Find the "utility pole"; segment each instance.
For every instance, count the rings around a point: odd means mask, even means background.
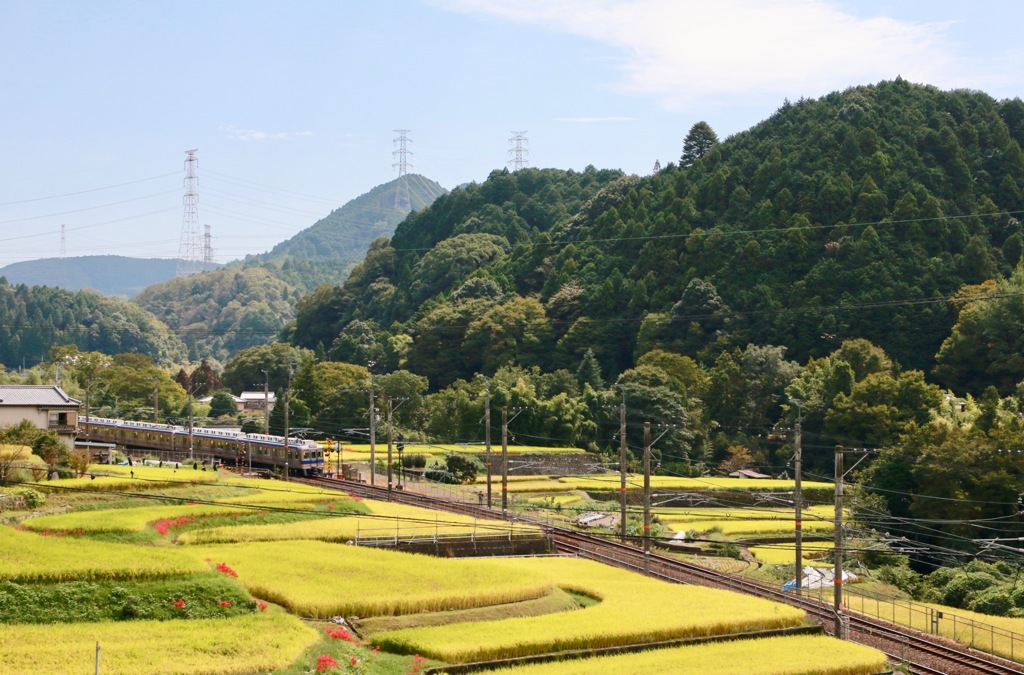
[[[90,418],[89,414],[90,406],[89,400],[90,402],[91,378],[86,378],[86,387],[85,394],[86,392],[85,409],[85,434],[86,442],[89,442],[90,438]]]
[[[835,453],[835,505],[834,528],[834,636],[841,639],[845,638],[842,629],[842,592],[843,543],[842,524],[844,464],[844,446],[836,446]]]
[[[376,469],[375,460],[376,432],[376,415],[375,400],[373,384],[372,369],[374,362],[368,362],[368,368],[370,379],[370,390],[369,394],[370,398],[369,417],[370,455],[370,482],[371,486],[375,485],[375,473]]]
[[[156,423],[158,422],[158,415],[159,393],[159,378],[154,377],[154,389],[153,422]]]
[[[270,414],[269,403],[269,375],[267,370],[262,370],[265,376],[264,397],[264,435],[269,435],[269,418]]]
[[[643,503],[644,515],[643,535],[644,543],[644,571],[645,575],[650,575],[651,509],[650,478],[651,466],[651,426],[649,420],[644,423],[644,505]]]
[[[388,501],[392,501],[392,492],[393,488],[392,479],[392,460],[393,438],[393,420],[392,415],[393,413],[392,400],[389,396],[387,399],[387,487]]]
[[[492,473],[491,450],[491,428],[490,405],[490,396],[489,379],[485,376],[481,375],[485,382],[485,409],[484,413],[485,429],[485,459],[487,478],[487,486],[486,490],[487,498],[487,506],[489,510],[492,506]]]
[[[508,464],[507,455],[508,418],[507,414],[508,410],[507,406],[503,406],[502,409],[502,501],[502,511],[507,517]]]
[[[627,490],[626,486],[627,478],[627,450],[626,427],[626,414],[625,395],[623,392],[623,399],[620,405],[620,429],[619,433],[620,437],[620,537],[623,544],[626,540],[627,532],[627,525],[626,502]]]
[[[193,392],[194,391],[192,383],[190,381],[188,392],[189,443],[189,460],[194,462],[193,421],[193,410],[192,406]]]
[[[798,598],[802,593],[802,572],[803,568],[802,559],[802,429],[801,425],[802,409],[802,402],[798,400],[792,400],[799,410],[795,430],[795,483],[794,494],[795,516],[795,567],[796,571],[795,584],[795,591]]]
[[[290,388],[292,379],[294,372],[293,367],[289,367],[287,383],[284,393],[284,449],[285,463],[284,480],[289,481],[289,438],[290,428],[289,424],[290,400]]]

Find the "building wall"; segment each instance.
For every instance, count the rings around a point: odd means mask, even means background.
[[[73,451],[78,417],[77,410],[69,409],[52,410],[35,406],[0,406],[0,426],[5,427],[15,425],[24,420],[28,420],[37,428],[55,431],[68,448]]]

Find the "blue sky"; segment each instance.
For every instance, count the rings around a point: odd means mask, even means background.
[[[876,0],[849,2],[814,0],[402,0],[5,0],[0,11],[0,136],[6,160],[0,170],[0,264],[59,255],[61,224],[66,228],[67,255],[177,256],[181,231],[185,150],[198,148],[199,223],[211,225],[216,261],[223,262],[269,249],[349,200],[394,177],[394,129],[409,129],[411,169],[451,188],[508,165],[512,131],[526,131],[530,166],[581,169],[589,165],[641,174],[678,158],[686,131],[695,121],[707,120],[722,138],[749,128],[772,113],[784,102],[899,76],[940,87],[980,89],[1000,99],[1024,96],[1024,57],[1016,32],[1024,17],[1024,3],[1014,1]]]

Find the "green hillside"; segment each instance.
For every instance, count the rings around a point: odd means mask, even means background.
[[[322,283],[337,283],[346,278],[351,268],[365,254],[374,238],[390,236],[395,226],[409,211],[422,208],[445,191],[437,183],[418,175],[410,175],[377,187],[340,208],[265,254],[250,257],[220,269],[186,278],[173,279],[148,287],[134,299],[139,305],[154,314],[181,334],[195,359],[209,357],[224,360],[241,349],[271,342],[294,315],[295,304],[301,295]]]
[[[416,174],[410,174],[378,186],[352,200],[289,239],[276,245],[270,252],[257,256],[251,256],[247,259],[282,263],[286,259],[338,259],[354,263],[362,259],[371,242],[379,236],[391,236],[396,225],[412,211],[421,210],[447,191],[435,182]]]
[[[0,364],[13,368],[24,364],[32,366],[49,359],[50,347],[73,344],[83,351],[97,351],[111,354],[138,352],[147,355],[159,363],[174,363],[183,361],[186,352],[182,341],[148,313],[127,301],[103,296],[91,291],[71,291],[43,286],[11,285],[0,276]]]
[[[631,368],[640,354],[661,347],[711,366],[722,353],[750,344],[786,346],[788,358],[800,361],[829,354],[848,339],[867,338],[905,367],[933,370],[938,350],[958,319],[957,306],[947,300],[963,286],[1007,275],[1021,258],[1024,167],[1024,102],[998,101],[977,91],[945,91],[896,80],[785,104],[767,120],[748,131],[703,148],[688,167],[671,165],[651,177],[620,177],[612,172],[535,170],[493,173],[485,183],[458,189],[401,223],[390,242],[376,244],[342,287],[319,289],[300,304],[294,340],[300,346],[347,349],[346,331],[369,330],[377,344],[388,346],[399,333],[412,339],[400,357],[409,369],[429,376],[434,387],[511,363],[575,371],[587,350],[592,348],[606,378]]]

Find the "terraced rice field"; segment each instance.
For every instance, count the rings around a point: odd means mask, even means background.
[[[602,601],[582,610],[563,614],[391,631],[375,635],[372,641],[383,649],[403,653],[417,653],[448,662],[461,662],[515,657],[571,649],[588,649],[688,637],[717,635],[747,630],[777,628],[799,625],[804,617],[802,610],[756,598],[702,587],[669,584],[589,561],[562,558],[554,559],[526,558],[500,561],[511,576],[531,571],[549,575],[552,582],[562,588],[598,598]]]
[[[824,636],[787,636],[729,642],[717,642],[612,656],[561,661],[492,671],[497,675],[592,675],[596,673],[629,673],[633,675],[729,675],[739,672],[738,664],[742,664],[743,675],[873,675],[887,670],[884,656],[870,648]]]

